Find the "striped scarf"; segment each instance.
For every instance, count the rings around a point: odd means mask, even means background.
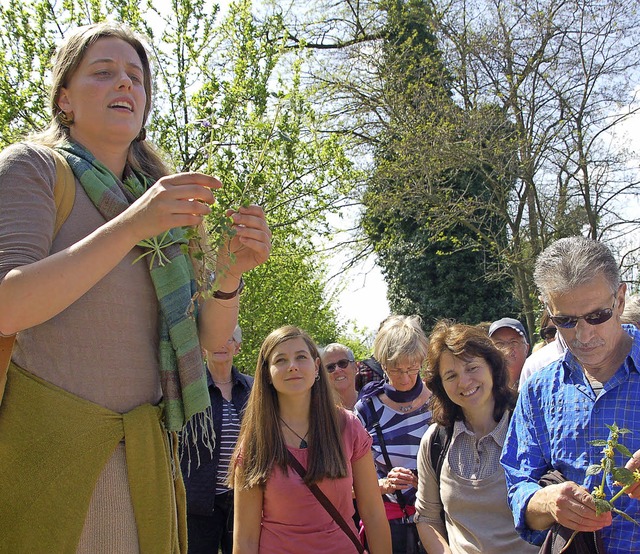
[[[162,246],[163,259],[153,255],[146,244],[138,244],[150,254],[142,259],[149,259],[151,277],[158,298],[160,311],[159,324],[159,360],[164,409],[164,425],[168,431],[180,431],[198,413],[204,420],[203,430],[211,427],[205,423],[211,422],[210,400],[195,316],[191,312],[192,300],[196,290],[193,267],[191,262],[181,249],[181,244],[186,244],[183,229],[177,228],[155,238]],[[112,219],[124,211],[152,185],[145,176],[127,167],[125,185],[87,150],[75,143],[67,142],[57,149],[63,154],[76,177],[97,209],[107,221]],[[207,433],[203,431],[207,443]]]

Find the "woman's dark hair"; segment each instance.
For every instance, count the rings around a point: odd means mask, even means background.
[[[427,354],[427,365],[425,383],[432,393],[431,402],[433,420],[438,423],[448,428],[452,427],[456,420],[464,420],[462,409],[450,399],[444,388],[440,372],[440,360],[443,353],[448,350],[453,356],[468,359],[472,357],[480,357],[487,362],[491,370],[493,385],[492,391],[495,402],[493,417],[495,421],[499,421],[506,410],[512,409],[515,405],[516,395],[509,387],[508,382],[509,378],[504,356],[500,350],[496,348],[485,332],[477,327],[458,323],[448,320],[441,320],[434,327],[429,338],[429,346]]]

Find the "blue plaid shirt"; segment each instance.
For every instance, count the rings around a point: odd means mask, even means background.
[[[591,446],[588,441],[610,438],[606,424],[629,428],[633,433],[621,435],[619,441],[633,453],[640,449],[640,331],[625,325],[625,329],[634,339],[630,353],[612,378],[607,381],[601,394],[596,397],[581,367],[569,350],[557,361],[532,375],[521,390],[506,438],[501,460],[504,467],[508,491],[508,501],[514,515],[516,528],[524,539],[535,544],[541,544],[547,532],[528,529],[525,522],[526,507],[533,494],[539,490],[538,480],[550,469],[559,470],[567,480],[574,481],[591,491],[603,480],[601,475],[586,477],[586,468],[592,464],[599,464],[602,457],[602,447]],[[640,551],[640,527],[613,513],[613,524],[601,531],[608,554],[627,554]],[[613,505],[640,523],[640,502],[623,495]],[[620,490],[608,476],[605,488],[607,499]],[[615,461],[617,466],[623,466],[628,461],[617,451]]]

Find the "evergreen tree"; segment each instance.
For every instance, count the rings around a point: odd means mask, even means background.
[[[383,57],[381,71],[388,94],[388,131],[375,147],[375,167],[364,198],[363,228],[373,243],[389,287],[388,297],[393,311],[403,313],[419,313],[428,327],[443,316],[472,324],[516,313],[511,281],[505,274],[495,273],[499,263],[492,249],[474,247],[473,230],[462,224],[452,226],[443,234],[431,228],[431,211],[438,207],[435,202],[430,203],[430,191],[446,185],[454,198],[456,194],[485,204],[489,193],[480,173],[471,165],[454,172],[440,169],[432,164],[421,165],[422,151],[431,149],[430,139],[441,134],[435,130],[453,124],[457,109],[451,97],[450,78],[443,66],[435,35],[431,32],[432,15],[426,2],[419,0],[387,2],[387,28],[382,49]],[[479,211],[473,216],[478,228],[506,242],[505,225],[496,216],[485,211]]]

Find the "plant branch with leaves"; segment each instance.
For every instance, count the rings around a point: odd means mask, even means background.
[[[640,470],[632,471],[624,467],[617,467],[614,460],[616,451],[620,453],[628,459],[633,456],[627,447],[620,443],[620,437],[631,432],[628,428],[621,428],[614,422],[613,425],[607,425],[611,433],[609,439],[588,441],[592,446],[603,446],[603,456],[599,464],[590,465],[587,469],[586,476],[602,475],[601,483],[591,493],[595,503],[597,515],[610,511],[620,515],[639,526],[640,524],[624,512],[616,508],[613,504],[616,500],[640,480]],[[606,499],[605,486],[608,474],[612,476],[616,483],[623,488],[610,498]]]

